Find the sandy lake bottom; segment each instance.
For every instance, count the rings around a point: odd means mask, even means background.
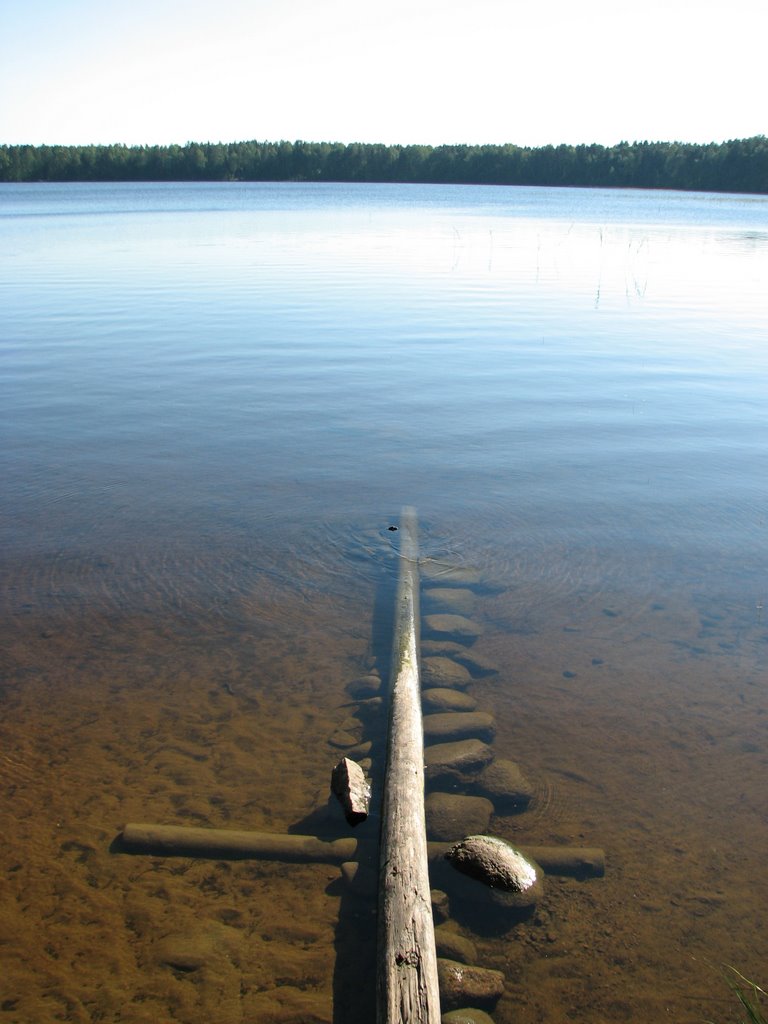
[[[91,611],[75,599],[78,582],[59,572],[50,606],[22,600],[24,587],[50,569],[27,565],[13,588],[15,614],[7,617],[0,764],[3,805],[0,1019],[11,1024],[46,1024],[53,1021],[198,1022],[360,1022],[373,1020],[375,902],[349,898],[335,866],[127,855],[110,849],[125,822],[138,821],[293,832],[327,797],[329,771],[340,754],[328,741],[354,711],[344,685],[373,665],[387,670],[385,601],[366,584],[307,596],[277,578],[221,615],[168,610],[167,595],[148,592],[142,609]],[[725,962],[760,980],[763,909],[768,899],[764,857],[768,810],[765,671],[766,625],[758,608],[604,590],[529,613],[525,594],[508,581],[477,596],[477,618],[485,630],[472,649],[499,672],[473,680],[468,692],[496,718],[495,754],[516,760],[535,784],[536,797],[525,813],[493,817],[491,831],[521,844],[599,846],[606,850],[607,873],[602,879],[547,878],[545,898],[533,916],[503,933],[475,934],[459,919],[451,925],[475,941],[480,965],[503,971],[507,987],[492,1016],[497,1023],[735,1020],[735,1003],[719,972]],[[386,727],[373,720],[374,739]]]

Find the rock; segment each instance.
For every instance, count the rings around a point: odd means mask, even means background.
[[[473,792],[491,799],[498,811],[509,810],[520,810],[526,807],[534,797],[535,789],[516,763],[502,758],[485,767],[473,784]]]
[[[372,673],[354,680],[347,684],[346,690],[354,699],[365,698],[376,696],[380,693],[382,686],[382,682],[379,676]]]
[[[477,951],[474,943],[457,932],[447,924],[442,924],[435,928],[435,935],[437,955],[452,960],[470,964],[477,961]]]
[[[504,975],[499,971],[470,966],[444,958],[438,958],[438,978],[442,1010],[448,1011],[468,1006],[467,1005],[492,1008],[503,994],[504,988]]]
[[[426,612],[431,613],[450,613],[468,616],[474,614],[476,603],[476,597],[471,590],[460,588],[432,588],[424,591],[423,598],[423,605]]]
[[[456,689],[465,689],[471,682],[471,677],[467,668],[446,657],[430,657],[422,659],[421,670],[421,677],[423,685],[427,686]]]
[[[432,889],[430,895],[433,918],[438,924],[444,922],[450,918],[450,910],[449,897],[444,891],[437,889]]]
[[[480,587],[482,583],[482,576],[478,570],[466,567],[458,566],[439,560],[426,558],[420,560],[419,565],[420,574],[423,579],[432,581],[442,587]]]
[[[460,781],[474,772],[478,772],[493,761],[493,750],[485,743],[475,738],[456,742],[434,744],[425,748],[425,777],[432,781],[446,776],[455,781]]]
[[[492,1018],[481,1009],[470,1008],[461,1009],[450,1011],[441,1015],[441,1024],[494,1024]]]
[[[421,652],[424,658],[436,656],[441,656],[450,658],[467,668],[472,675],[478,677],[498,673],[498,668],[486,658],[474,651],[470,652],[465,646],[454,641],[443,639],[426,639],[421,641]]]
[[[371,897],[376,895],[378,883],[378,877],[376,871],[357,862],[352,861],[342,863],[340,870],[342,877],[347,888],[352,895],[363,897]]]
[[[354,747],[358,742],[358,738],[351,733],[343,730],[337,730],[330,736],[328,741],[330,745],[341,749]]]
[[[365,821],[368,815],[371,797],[371,788],[360,765],[345,756],[333,769],[331,779],[331,789],[341,805],[347,822],[353,826]]]
[[[179,971],[192,972],[208,964],[237,954],[244,936],[239,930],[215,921],[201,921],[195,931],[168,935],[156,942],[153,947],[154,960]]]
[[[493,716],[484,712],[447,712],[423,716],[424,737],[426,742],[435,741],[448,741],[474,737],[483,740],[492,740],[495,733],[495,725]]]
[[[440,637],[446,637],[470,643],[474,642],[483,632],[482,626],[472,620],[461,615],[443,613],[424,616],[423,623],[425,632]]]
[[[425,809],[427,833],[429,839],[439,841],[451,841],[473,833],[482,832],[487,829],[493,812],[493,805],[486,798],[454,794],[432,792],[425,798]]]
[[[347,755],[357,760],[367,757],[371,752],[373,744],[369,739],[356,744],[347,750]]]
[[[489,901],[497,906],[508,909],[522,909],[534,907],[543,894],[543,872],[537,864],[501,838],[482,835],[471,835],[454,845],[445,856],[447,861],[458,871],[479,883],[485,890],[485,895]]]
[[[468,695],[453,689],[443,688],[430,688],[422,691],[422,707],[425,712],[470,711],[477,710],[477,701]]]

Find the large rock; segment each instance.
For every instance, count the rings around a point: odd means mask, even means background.
[[[466,712],[471,712],[477,709],[477,701],[467,694],[449,688],[430,688],[422,691],[422,708],[426,713],[455,711]]]
[[[427,634],[431,634],[440,637],[450,638],[467,643],[473,643],[483,632],[482,627],[474,621],[462,615],[442,613],[426,615],[423,620],[424,630]]]
[[[425,802],[426,825],[428,838],[432,840],[448,842],[470,834],[487,830],[493,811],[493,805],[486,798],[436,792],[427,795]]]
[[[489,902],[501,908],[519,910],[534,907],[543,894],[543,872],[536,863],[501,838],[483,835],[471,835],[454,845],[445,856],[447,861],[458,871],[478,883],[480,887],[467,890],[471,897],[483,893]]]
[[[426,613],[452,613],[471,617],[474,613],[476,604],[476,597],[472,591],[464,588],[446,588],[436,587],[425,590],[423,594],[423,607]]]
[[[516,763],[502,758],[485,767],[473,782],[472,790],[475,794],[485,796],[491,800],[498,811],[518,811],[526,808],[535,795],[535,788]]]
[[[461,781],[482,769],[493,761],[493,749],[487,744],[475,738],[461,741],[435,744],[425,748],[425,775],[428,780],[434,781],[445,777],[455,781]]]
[[[495,725],[493,716],[484,712],[448,712],[444,713],[426,715],[423,719],[424,737],[426,742],[448,741],[469,738],[476,738],[487,741],[493,739],[495,732]]]
[[[439,687],[455,689],[465,689],[471,682],[471,675],[466,667],[447,657],[427,657],[422,659],[421,668],[421,676],[422,684],[426,687]]]
[[[470,966],[444,958],[438,958],[438,978],[442,1011],[448,1011],[468,1006],[476,1006],[480,1008],[492,1008],[503,994],[504,988],[504,975],[499,971]]]

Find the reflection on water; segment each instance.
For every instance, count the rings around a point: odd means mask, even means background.
[[[2,801],[11,828],[3,852],[2,927],[11,952],[0,998],[9,1020],[348,1021],[368,1018],[373,926],[371,900],[349,898],[332,866],[133,858],[108,853],[122,823],[140,820],[287,831],[324,805],[336,736],[356,713],[344,684],[375,666],[385,675],[400,505],[419,507],[423,554],[480,572],[474,616],[484,629],[471,651],[499,671],[474,677],[466,692],[496,719],[495,754],[522,765],[537,794],[526,813],[493,815],[491,831],[520,843],[604,846],[609,870],[603,880],[550,879],[538,912],[503,937],[470,933],[479,962],[507,977],[495,1021],[728,1019],[731,1004],[714,966],[726,961],[765,982],[756,937],[764,926],[766,833],[766,369],[768,200],[750,197],[528,189],[235,185],[200,186],[3,186],[1,276],[3,631]]]

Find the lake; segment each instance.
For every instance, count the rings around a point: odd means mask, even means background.
[[[375,899],[351,895],[334,866],[126,855],[113,842],[129,821],[313,833],[342,827],[320,819],[343,733],[371,742],[373,787],[380,783],[384,709],[353,702],[346,685],[372,670],[387,675],[400,508],[418,508],[426,611],[456,566],[477,575],[464,597],[481,634],[469,650],[479,664],[466,693],[495,720],[494,756],[518,763],[535,795],[525,810],[494,812],[488,830],[518,844],[604,848],[605,878],[549,877],[536,913],[507,927],[485,927],[456,910],[443,925],[474,943],[474,963],[504,973],[505,993],[491,1014],[496,1023],[737,1020],[738,1008],[720,972],[725,963],[766,984],[762,940],[768,902],[768,623],[768,197],[659,192],[444,186],[219,183],[0,185],[3,657],[0,770],[5,831],[0,902],[6,965],[0,1000],[9,1022],[358,1022],[372,1019]],[[358,831],[375,838],[375,818]]]

